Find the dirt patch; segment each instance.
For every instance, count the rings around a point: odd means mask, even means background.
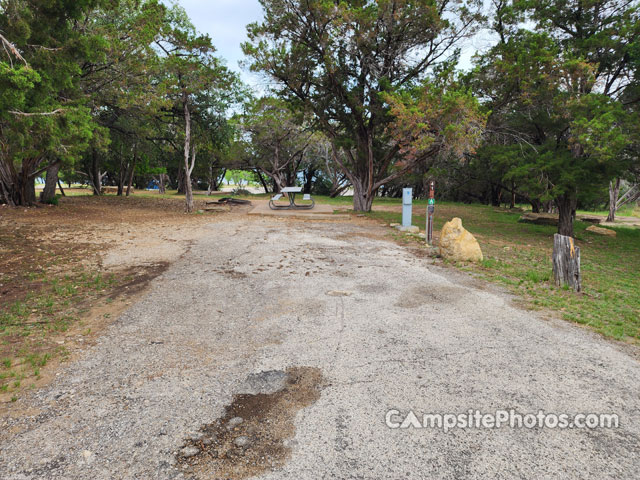
[[[49,381],[60,363],[72,358],[89,344],[129,306],[143,292],[150,282],[187,251],[195,240],[210,232],[206,225],[216,222],[222,214],[184,215],[183,199],[102,197],[68,197],[61,199],[59,207],[41,206],[30,208],[11,208],[0,205],[0,409],[21,397],[25,390],[39,388]]]
[[[178,457],[179,466],[199,479],[220,478],[237,480],[248,478],[283,466],[291,452],[291,440],[295,434],[294,420],[298,411],[316,402],[319,398],[322,381],[322,375],[319,369],[308,367],[295,367],[287,370],[283,389],[272,393],[244,394],[234,396],[233,402],[226,408],[224,417],[212,424],[205,426],[197,433],[187,440]]]

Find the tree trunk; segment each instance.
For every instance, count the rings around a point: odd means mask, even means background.
[[[59,161],[54,163],[47,169],[46,174],[45,185],[43,190],[40,196],[40,202],[44,203],[48,203],[52,201],[55,197],[56,190],[56,186],[59,180],[58,177],[58,173],[60,169],[61,164]]]
[[[102,178],[99,167],[98,154],[97,150],[93,148],[91,156],[91,165],[89,178],[91,182],[93,190],[93,195],[100,196],[102,193]]]
[[[573,195],[567,193],[556,198],[556,202],[558,209],[559,218],[558,225],[558,234],[569,237],[573,237],[573,223],[576,205],[576,197]]]
[[[194,209],[193,190],[192,191],[191,176],[192,170],[195,163],[195,148],[191,148],[191,117],[188,102],[188,97],[186,93],[183,93],[183,103],[185,119],[185,140],[184,151],[185,183],[185,189],[186,213],[192,213]],[[190,165],[189,159],[190,151],[192,160]]]
[[[185,194],[186,190],[185,183],[184,166],[180,165],[178,170],[177,185],[177,193],[180,194]]]
[[[125,167],[121,151],[120,156],[120,166],[118,175],[117,192],[117,196],[122,196],[124,192],[124,185],[128,167],[128,164],[126,168]]]
[[[618,199],[620,191],[620,187],[621,179],[617,178],[615,182],[610,182],[609,187],[609,211],[607,219],[607,222],[614,222],[617,208]]]
[[[219,191],[219,187],[222,180],[223,180],[226,173],[226,169],[220,169],[217,165],[217,161],[212,161],[209,166],[208,181],[208,186],[207,195],[210,196],[214,192]]]
[[[490,187],[491,195],[491,205],[494,207],[500,207],[501,201],[501,193],[502,189],[501,186],[492,184]]]
[[[532,207],[532,213],[540,213],[541,209],[541,204],[540,200],[536,199],[532,199],[531,198],[530,203]]]
[[[215,189],[214,166],[212,162],[209,164],[208,175],[208,183],[207,196],[210,196],[215,190]]]
[[[6,191],[4,182],[0,179],[0,204],[9,204],[10,201],[9,198],[7,191]]]
[[[227,168],[223,168],[220,173],[215,179],[215,191],[219,191],[223,182],[227,172]]]
[[[516,195],[515,184],[516,183],[512,182],[511,187],[511,192],[510,207],[508,208],[512,209],[515,208],[516,202]]]
[[[159,177],[159,193],[163,195],[166,193],[166,179],[167,175],[163,173]]]
[[[35,204],[36,200],[35,187],[34,178],[28,178],[25,182],[23,189],[23,195],[26,200],[24,204],[32,206]]]
[[[3,200],[11,206],[32,206],[36,202],[35,187],[35,172],[37,172],[41,163],[42,158],[27,158],[22,161],[21,169],[17,171],[12,163],[0,160],[0,200]]]
[[[576,246],[572,237],[559,234],[554,234],[553,262],[553,270],[555,282],[557,286],[568,285],[577,292],[581,291],[580,254],[580,248]]]
[[[185,208],[187,213],[192,213],[194,209],[194,205],[193,190],[190,178],[187,178],[187,180],[185,184],[185,200],[186,204]]]
[[[375,174],[374,163],[373,137],[369,130],[358,135],[355,153],[348,149],[343,149],[342,152],[351,159],[352,168],[347,168],[344,163],[340,160],[338,154],[334,147],[333,156],[334,160],[351,184],[354,190],[353,201],[353,207],[355,212],[369,212],[377,191],[387,180],[390,181],[395,177],[391,176],[382,178],[376,183],[374,177]],[[378,173],[379,176],[387,173],[387,168],[382,168],[383,171]]]
[[[134,157],[130,169],[127,187],[126,194],[127,197],[129,197],[131,192],[134,177],[136,164],[137,164],[137,153],[134,153]]]
[[[255,171],[265,191],[265,194],[269,194],[270,192],[269,187],[262,174],[259,170],[256,169]]]
[[[21,171],[18,179],[13,200],[15,206],[34,206],[36,199],[34,178],[29,175],[25,172]]]
[[[286,173],[281,171],[271,172],[267,172],[263,172],[268,175],[271,179],[272,187],[272,191],[275,193],[279,193],[284,187],[291,186],[287,182],[286,177]],[[263,184],[264,186],[264,181]]]
[[[336,198],[346,191],[350,186],[350,184],[349,184],[337,187],[332,187],[330,194],[329,193],[330,198]]]
[[[62,196],[65,197],[66,197],[66,195],[61,183],[60,179],[58,177],[58,186],[60,190]]]
[[[374,195],[372,194],[374,193],[368,194],[368,189],[360,184],[359,182],[353,182],[354,193],[353,198],[353,203],[354,211],[359,212],[367,212],[371,211],[372,204]]]
[[[304,187],[304,193],[308,194],[312,193],[311,192],[313,181],[314,176],[315,178],[316,173],[316,169],[311,167],[310,167],[304,171],[305,182]]]

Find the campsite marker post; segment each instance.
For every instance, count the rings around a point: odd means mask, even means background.
[[[427,235],[427,241],[428,245],[432,246],[433,232],[433,220],[435,209],[435,203],[434,188],[435,182],[430,180],[429,185],[429,194],[427,210],[427,223],[426,227]]]

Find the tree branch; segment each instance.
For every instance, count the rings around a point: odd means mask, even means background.
[[[65,112],[65,109],[57,109],[51,112],[41,112],[29,113],[17,111],[9,111],[9,113],[13,114],[13,115],[25,117],[44,116],[52,116],[60,114]]]

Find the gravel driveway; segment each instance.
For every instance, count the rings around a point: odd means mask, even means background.
[[[637,478],[640,470],[640,363],[615,345],[583,329],[517,308],[508,296],[462,274],[433,265],[430,260],[384,239],[383,228],[349,223],[282,222],[242,217],[208,226],[211,231],[152,284],[149,294],[123,314],[84,356],[62,370],[52,385],[20,401],[31,416],[0,419],[0,479],[161,479],[178,478],[351,479],[573,478],[578,479]],[[536,428],[453,428],[389,428],[385,416],[395,408],[390,425],[394,427],[412,410],[421,421],[423,413],[461,414],[477,410],[485,413],[513,409],[520,413],[614,413],[619,415],[620,428],[572,429]]]

